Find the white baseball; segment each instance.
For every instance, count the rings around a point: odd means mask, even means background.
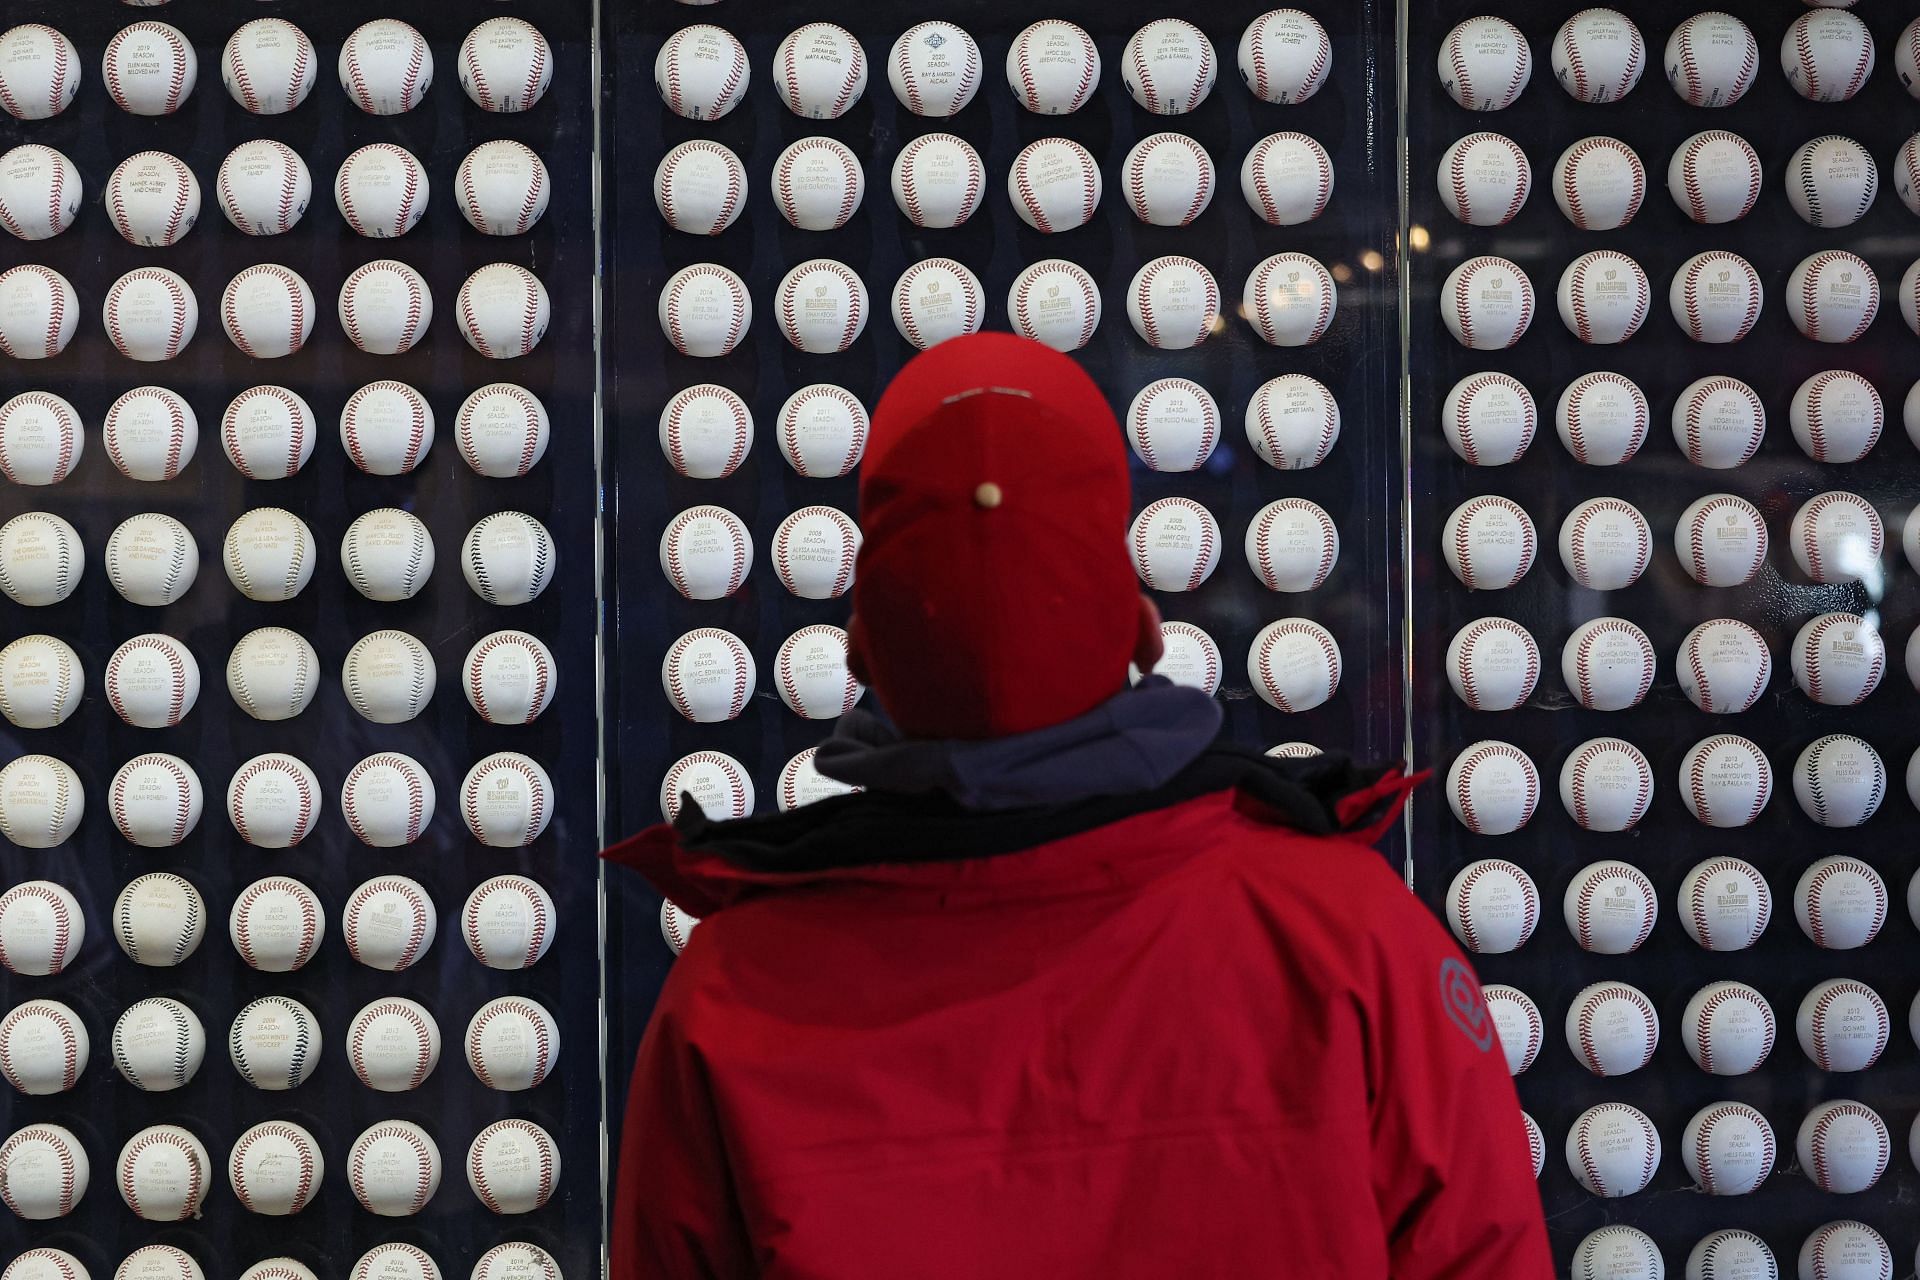
[[[1016,156],[1007,174],[1008,197],[1020,218],[1037,232],[1050,233],[1074,230],[1091,221],[1104,192],[1100,170],[1091,153],[1081,143],[1063,137],[1042,138],[1026,145]]]
[[[70,1130],[57,1124],[33,1123],[15,1131],[0,1146],[0,1199],[16,1216],[29,1221],[43,1221],[68,1215],[84,1197],[90,1182],[90,1163],[84,1146]],[[0,60],[5,58],[6,44],[0,41]]]
[[[342,87],[358,108],[369,114],[388,117],[410,111],[422,103],[435,75],[433,54],[421,32],[410,24],[395,18],[378,18],[356,27],[343,42],[337,67]]]
[[[557,680],[557,668],[550,649],[536,637],[524,631],[500,630],[482,638],[470,648],[463,663],[463,688],[470,706],[489,724],[527,724],[538,718],[551,702]]]
[[[1693,222],[1705,225],[1717,225],[1742,219],[1754,208],[1764,184],[1764,172],[1757,153],[1743,136],[1723,130],[1704,130],[1689,137],[1671,156],[1667,173],[1668,190],[1674,201]]]
[[[1891,1158],[1891,1137],[1885,1122],[1877,1112],[1862,1103],[1848,1100],[1833,1100],[1816,1105],[1803,1120],[1796,1135],[1796,1154],[1801,1168],[1819,1189],[1833,1194],[1855,1194],[1872,1188],[1884,1173]]]
[[[1897,79],[1911,96],[1920,97],[1920,19],[1914,19],[1901,33],[1895,44],[1894,53],[1894,65]]]
[[[695,479],[725,478],[733,473],[747,456],[755,436],[751,411],[737,393],[717,384],[705,383],[688,387],[675,394],[662,409],[659,424],[660,448],[677,473]]]
[[[78,298],[70,282],[56,270],[35,264],[14,267],[0,273],[0,353],[19,360],[38,360],[61,354],[74,336],[78,319]]]
[[[375,601],[387,602],[411,599],[429,580],[435,562],[433,541],[424,523],[414,514],[395,508],[382,508],[362,514],[350,524],[342,540],[340,558],[348,580],[363,597]]]
[[[1185,256],[1167,255],[1148,262],[1134,274],[1127,291],[1127,316],[1137,335],[1150,346],[1164,350],[1181,350],[1197,346],[1222,326],[1220,291],[1213,274],[1199,262]],[[1324,309],[1330,320],[1333,303],[1330,287],[1324,295]],[[1289,310],[1284,321],[1293,333],[1294,316]]]
[[[1791,403],[1791,427],[1795,441],[1810,458],[1821,463],[1845,463],[1859,461],[1878,441],[1885,422],[1884,407],[1877,391],[1863,375],[1851,371],[1835,369],[1813,375],[1799,386]]]
[[[417,1123],[393,1119],[367,1128],[351,1144],[348,1156],[348,1184],[362,1208],[381,1217],[406,1217],[420,1213],[439,1188],[442,1170],[441,1155],[431,1136]]]
[[[62,397],[44,392],[31,391],[19,393],[0,405],[0,474],[12,483],[30,486],[55,485],[67,477],[84,451],[85,433],[77,409]]]
[[[1590,710],[1615,711],[1637,706],[1645,697],[1658,672],[1653,646],[1643,630],[1623,617],[1600,617],[1577,626],[1562,647],[1561,662],[1562,677],[1580,704]]]
[[[162,848],[177,845],[196,827],[203,813],[204,791],[196,770],[178,756],[162,753],[151,753],[134,757],[117,770],[108,788],[108,805],[116,829],[129,842],[145,848]],[[183,915],[198,919],[204,915],[204,907],[190,884],[172,878],[154,883],[160,889],[171,886]],[[122,927],[121,941],[126,944],[127,911],[134,903],[124,898],[115,914]]]
[[[1332,323],[1337,304],[1337,291],[1333,278],[1319,261],[1303,253],[1283,252],[1266,258],[1251,271],[1242,293],[1246,317],[1264,341],[1272,345],[1292,348],[1320,341]]]
[[[1441,86],[1459,106],[1476,111],[1496,111],[1511,105],[1530,81],[1533,55],[1524,36],[1513,24],[1495,16],[1470,17],[1453,28],[1442,43],[1438,58],[1438,73]]]
[[[1156,133],[1142,139],[1131,148],[1122,165],[1124,191],[1129,208],[1144,223],[1157,226],[1187,226],[1212,202],[1216,178],[1213,162],[1203,146],[1190,137],[1176,133]]]
[[[1279,759],[1308,759],[1325,754],[1321,748],[1313,744],[1301,741],[1282,742],[1268,749],[1264,753],[1267,757]]]
[[[1499,617],[1482,617],[1459,629],[1450,641],[1444,658],[1449,682],[1456,696],[1472,709],[1486,711],[1508,711],[1523,705],[1532,695],[1538,680],[1541,659],[1538,646],[1530,632],[1518,623]]]
[[[1572,143],[1560,154],[1552,173],[1552,193],[1562,213],[1577,229],[1595,231],[1614,230],[1632,221],[1639,209],[1647,187],[1644,165],[1631,146],[1613,137],[1591,136]]]
[[[1504,226],[1520,212],[1530,194],[1532,178],[1531,166],[1522,147],[1503,135],[1485,131],[1467,134],[1443,151],[1436,179],[1441,200],[1456,219],[1473,226]]]
[[[1270,378],[1255,391],[1246,408],[1244,426],[1249,442],[1265,463],[1281,470],[1307,469],[1323,463],[1340,436],[1341,416],[1338,403],[1325,385],[1307,374],[1291,373]]]
[[[946,118],[957,114],[972,101],[982,81],[982,58],[976,41],[966,30],[948,21],[927,21],[914,25],[902,33],[891,48],[887,65],[889,84],[899,102],[917,117]]]
[[[462,404],[455,421],[455,441],[461,457],[476,474],[492,478],[512,478],[526,475],[544,455],[550,439],[550,420],[543,402],[522,387],[498,381],[475,390]]]
[[[1827,250],[1809,255],[1797,264],[1787,278],[1785,293],[1788,314],[1803,336],[1823,343],[1845,343],[1857,340],[1874,320],[1880,306],[1880,287],[1874,272],[1863,259],[1847,251]]]
[[[32,634],[17,638],[0,648],[0,712],[12,726],[22,729],[48,728],[62,723],[79,707],[86,685],[84,669],[75,650],[54,635]],[[109,702],[113,702],[114,663],[110,660],[107,675]]]
[[[694,600],[716,600],[732,595],[744,584],[753,559],[752,539],[743,520],[730,511],[710,504],[687,508],[668,522],[659,542],[659,558],[662,572],[681,595]]]
[[[1677,782],[1685,805],[1694,818],[1709,827],[1732,828],[1749,825],[1757,819],[1770,801],[1773,785],[1772,768],[1761,749],[1749,739],[1723,733],[1709,737],[1695,744],[1682,759]]]
[[[1866,213],[1878,191],[1878,171],[1870,155],[1858,142],[1840,135],[1823,135],[1804,144],[1790,158],[1784,181],[1789,201],[1798,215],[1811,226],[1839,228],[1851,225]]]
[[[1650,285],[1643,269],[1632,258],[1613,250],[1595,250],[1575,259],[1561,274],[1556,294],[1558,312],[1565,327],[1584,344],[1615,345],[1632,337],[1645,320],[1651,301]]]
[[[546,92],[553,77],[554,57],[547,39],[531,24],[517,17],[493,17],[480,22],[464,39],[459,52],[458,81],[472,102],[488,113],[511,113],[530,110]],[[743,65],[734,100],[745,90],[746,72]]]
[[[1847,979],[1832,979],[1815,985],[1800,1002],[1796,1017],[1796,1036],[1805,1055],[1822,1072],[1855,1072],[1869,1069],[1878,1060],[1890,1041],[1892,1023],[1888,1008],[1877,991],[1863,983]]]
[[[664,41],[654,64],[655,86],[665,104],[678,116],[695,121],[715,121],[733,110],[744,97],[751,78],[751,67],[745,48],[733,34],[713,24],[695,24],[676,31]],[[503,27],[485,44],[490,59],[505,65],[529,31],[543,50],[545,43],[529,26],[524,33]],[[484,74],[476,80],[463,57],[462,85],[472,97],[478,88],[490,96],[474,100],[485,109],[493,110],[491,77]],[[502,83],[526,84],[535,68],[522,55],[511,68],[502,64]],[[524,105],[497,108],[520,111]]]
[[[838,119],[862,97],[868,82],[867,56],[853,33],[833,23],[815,21],[791,31],[779,43],[774,53],[775,85],[779,98],[795,116],[812,119]]]
[[[198,1137],[182,1126],[165,1124],[150,1126],[133,1135],[122,1148],[116,1163],[118,1188],[125,1203],[141,1219],[157,1222],[174,1222],[198,1217],[211,1181],[211,1157]]]
[[[472,349],[487,358],[501,360],[528,355],[544,337],[552,320],[552,303],[545,285],[532,272],[516,264],[497,262],[480,267],[463,282],[455,302],[461,334]]]
[[[928,257],[911,264],[899,277],[892,292],[891,309],[896,329],[915,348],[924,350],[950,338],[977,333],[985,316],[985,295],[979,279],[968,267],[949,257]]]
[[[1533,935],[1540,917],[1540,898],[1533,879],[1515,863],[1499,859],[1485,859],[1469,864],[1453,877],[1444,899],[1447,922],[1463,947],[1474,954],[1503,954],[1521,948]]]
[[[1722,1229],[1709,1234],[1696,1243],[1687,1258],[1685,1280],[1715,1280],[1715,1276],[1741,1276],[1759,1280],[1779,1280],[1778,1264],[1772,1252],[1760,1237],[1749,1231],[1734,1229]]]
[[[679,759],[668,770],[661,784],[660,806],[663,817],[670,823],[676,820],[687,797],[691,797],[700,812],[713,821],[735,820],[749,816],[754,809],[755,793],[750,774],[738,760],[724,753],[712,751],[696,751]]]
[[[1462,262],[1447,275],[1441,290],[1442,317],[1453,337],[1467,348],[1477,350],[1499,350],[1515,345],[1531,325],[1536,300],[1530,280],[1516,264],[1501,257],[1481,256]]]
[[[514,140],[498,139],[481,143],[460,162],[455,177],[459,208],[469,224],[483,234],[495,236],[523,235],[545,214],[551,200],[551,181],[543,160],[530,148]]]
[[[317,59],[314,48],[306,33],[292,23],[275,17],[251,20],[237,29],[226,44],[221,59],[222,81],[235,102],[254,115],[276,115],[292,111],[304,102],[317,79]]]
[[[423,396],[412,386],[392,380],[380,380],[362,386],[349,397],[341,411],[339,428],[343,449],[362,472],[375,475],[400,475],[413,470],[432,445],[435,432],[434,413]]]
[[[318,779],[309,766],[290,754],[276,752],[260,754],[242,764],[230,780],[227,796],[228,818],[244,842],[259,848],[290,848],[312,832],[323,805]]]
[[[298,595],[311,580],[318,553],[310,528],[294,513],[275,507],[259,507],[243,513],[230,528],[223,544],[223,562],[232,585],[249,599],[267,602],[286,601]]]
[[[869,425],[868,413],[859,400],[843,388],[829,383],[817,383],[802,387],[787,398],[778,415],[778,443],[781,454],[796,473],[804,477],[837,477],[847,475],[863,456]]]
[[[204,1280],[204,1273],[198,1262],[182,1249],[168,1245],[148,1245],[136,1249],[125,1258],[114,1272],[114,1280]],[[70,1276],[62,1280],[73,1280]]]
[[[89,1065],[91,1044],[86,1024],[70,1006],[56,1000],[32,999],[14,1006],[0,1021],[0,1073],[17,1091],[29,1096],[44,1096],[72,1090]]]
[[[1795,513],[1789,525],[1789,543],[1797,566],[1814,583],[1839,583],[1876,578],[1881,571],[1881,558],[1885,549],[1884,527],[1876,508],[1868,499],[1845,491],[1827,491],[1807,501]]]
[[[1343,656],[1331,633],[1319,623],[1301,618],[1285,618],[1267,624],[1252,640],[1247,659],[1248,676],[1260,698],[1274,708],[1290,714],[1312,710],[1326,703],[1337,692],[1343,671]]]
[[[1326,29],[1310,15],[1297,9],[1275,9],[1259,15],[1244,29],[1237,47],[1237,64],[1244,82],[1260,101],[1284,105],[1297,105],[1312,97],[1329,80],[1333,50]]]
[[[1685,931],[1696,945],[1711,951],[1740,951],[1754,946],[1765,933],[1772,915],[1772,895],[1767,880],[1754,865],[1738,858],[1720,857],[1699,862],[1683,878],[1676,902],[1676,912]]]
[[[1683,100],[1696,107],[1728,107],[1739,101],[1754,84],[1758,70],[1759,46],[1751,30],[1739,19],[1722,11],[1707,11],[1686,19],[1669,35],[1663,61],[1670,84]]]
[[[1777,1144],[1771,1126],[1756,1108],[1740,1102],[1720,1102],[1705,1107],[1694,1114],[1683,1131],[1680,1147],[1687,1173],[1708,1196],[1746,1195],[1757,1189],[1773,1171]]]
[[[21,144],[0,155],[0,226],[21,240],[43,240],[63,232],[73,224],[83,198],[83,183],[78,169],[68,157],[56,149],[38,144]]]
[[[1569,930],[1583,951],[1611,955],[1626,954],[1638,949],[1650,935],[1658,915],[1657,895],[1646,876],[1628,863],[1610,860],[1591,863],[1575,874],[1563,897],[1563,913]]]
[[[401,847],[418,839],[432,821],[436,797],[432,778],[418,760],[400,753],[384,752],[365,757],[348,772],[341,791],[341,810],[350,831],[365,844],[378,848]]]
[[[1443,555],[1451,571],[1469,590],[1500,589],[1513,586],[1531,570],[1538,540],[1530,517],[1516,502],[1500,496],[1483,496],[1463,502],[1448,516],[1443,535]]]
[[[1570,1273],[1574,1280],[1664,1280],[1665,1272],[1660,1250],[1651,1237],[1639,1229],[1621,1224],[1612,1224],[1594,1230],[1584,1237],[1576,1248]],[[1543,1148],[1536,1163],[1536,1179],[1545,1153]]]
[[[1528,1070],[1537,1059],[1544,1037],[1544,1024],[1537,1005],[1526,993],[1511,985],[1491,984],[1482,988],[1483,1002],[1498,1034],[1509,1075],[1518,1076]]]
[[[137,1089],[149,1092],[168,1092],[189,1084],[203,1062],[206,1044],[204,1028],[198,1016],[181,1001],[166,997],[152,997],[135,1002],[116,1019],[111,1036],[112,1061],[123,1078]]]
[[[493,1122],[475,1136],[467,1157],[468,1185],[484,1205],[494,1213],[505,1215],[529,1213],[548,1204],[561,1173],[561,1159],[557,1143],[545,1129],[528,1120],[513,1118]]]
[[[245,634],[235,645],[226,668],[227,687],[235,703],[255,719],[265,721],[286,720],[301,714],[311,703],[318,686],[318,658],[311,644],[301,634],[282,627],[263,627]]]
[[[819,600],[837,598],[845,594],[852,584],[863,536],[854,521],[836,508],[811,504],[790,514],[777,526],[771,546],[776,575],[789,592],[801,598]]]
[[[196,334],[199,315],[198,301],[189,284],[177,273],[161,268],[140,268],[122,275],[108,290],[103,307],[103,322],[114,348],[125,357],[142,363],[175,359]]]
[[[1539,420],[1534,399],[1523,383],[1504,373],[1468,374],[1453,385],[1442,403],[1441,428],[1452,451],[1473,466],[1501,466],[1518,460],[1531,445]]]
[[[1830,950],[1851,950],[1867,945],[1877,936],[1886,919],[1890,905],[1885,881],[1872,866],[1856,858],[1837,855],[1818,860],[1809,866],[1796,884],[1794,899],[1796,922],[1815,945]]]
[[[778,782],[777,805],[780,812],[785,812],[832,797],[860,792],[865,789],[826,776],[820,772],[815,761],[817,748],[807,748],[790,759],[782,768]],[[676,913],[682,921],[698,922],[676,908]],[[663,930],[666,926],[666,913],[663,905]]]
[[[1798,1274],[1801,1280],[1881,1280],[1892,1275],[1894,1265],[1891,1250],[1880,1234],[1863,1222],[1841,1220],[1827,1223],[1807,1237],[1798,1254]]]
[[[461,915],[461,933],[473,957],[489,969],[522,971],[543,958],[552,944],[556,919],[555,903],[544,887],[524,876],[511,874],[492,877],[475,888],[466,900]]]
[[[1160,626],[1163,652],[1152,668],[1152,674],[1166,677],[1175,684],[1199,689],[1210,697],[1218,692],[1222,674],[1221,654],[1217,642],[1204,630],[1189,623],[1163,621]],[[1129,680],[1136,685],[1146,675],[1130,663]]]
[[[284,357],[301,349],[313,331],[317,307],[312,289],[302,277],[282,266],[265,264],[246,268],[231,280],[223,293],[221,310],[223,326],[230,340],[246,356],[263,359]]]
[[[1825,827],[1856,827],[1874,815],[1885,795],[1886,769],[1878,753],[1866,741],[1848,734],[1830,734],[1809,744],[1797,757],[1793,772],[1794,794],[1806,815]]]
[[[480,759],[468,772],[461,785],[461,814],[474,838],[490,847],[509,848],[529,845],[542,834],[553,816],[554,802],[553,783],[543,767],[521,752],[501,751]]]
[[[191,42],[180,30],[163,22],[141,21],[121,29],[109,40],[102,59],[102,76],[110,98],[125,112],[148,117],[174,114],[197,85],[198,58]]]
[[[1332,517],[1321,506],[1301,498],[1282,498],[1268,504],[1255,514],[1244,537],[1244,553],[1256,577],[1270,590],[1291,593],[1311,591],[1323,585],[1339,558],[1340,537]]]
[[[48,755],[33,753],[19,755],[0,768],[0,834],[20,849],[52,849],[70,839],[77,830],[85,809],[85,792],[79,777],[67,763]]]
[[[19,882],[0,895],[0,966],[21,976],[45,976],[62,972],[80,950],[86,934],[85,917],[77,899],[66,888],[44,879]],[[0,794],[4,793],[7,780],[0,770]]]
[[[950,228],[966,222],[980,208],[986,173],[978,153],[967,141],[949,133],[928,133],[911,139],[896,157],[891,170],[891,190],[900,212],[917,227],[937,229]]]
[[[475,1269],[480,1273],[480,1280],[497,1275],[503,1280],[560,1280],[560,1267],[545,1250],[534,1244],[519,1242],[509,1242],[495,1246],[480,1257]]]
[[[1646,62],[1646,46],[1642,34],[1630,18],[1614,9],[1589,7],[1574,14],[1561,25],[1551,46],[1550,64],[1557,81],[1579,102],[1601,104],[1617,102],[1638,84]]]
[[[850,148],[833,138],[818,136],[799,139],[787,146],[776,159],[771,179],[776,205],[788,223],[801,230],[828,231],[843,228],[859,208],[865,192],[865,176],[858,159]]]
[[[1220,545],[1219,525],[1210,511],[1192,499],[1174,497],[1160,499],[1144,507],[1134,519],[1128,537],[1136,572],[1150,589],[1164,591],[1193,591],[1206,581],[1218,564]]]
[[[1211,456],[1219,438],[1220,413],[1213,396],[1197,383],[1181,378],[1162,378],[1143,387],[1132,399],[1124,420],[1129,442],[1135,453],[1152,471],[1181,472],[1197,470]]]
[[[1916,572],[1920,572],[1920,506],[1908,512],[1903,521],[1902,532],[1902,549],[1910,566],[1916,566]]]
[[[538,1087],[552,1071],[560,1050],[560,1032],[556,1020],[543,1004],[521,997],[510,996],[493,999],[480,1007],[468,1024],[464,1043],[467,1062],[477,1079],[488,1088],[512,1093]]]
[[[84,571],[85,551],[77,530],[66,520],[49,512],[26,512],[0,525],[0,591],[16,604],[33,608],[60,603],[71,595]]]
[[[1833,612],[1820,615],[1802,625],[1791,647],[1791,665],[1795,683],[1816,703],[1832,706],[1856,706],[1877,688],[1886,665],[1886,647],[1876,624],[1854,613]]]
[[[260,972],[283,973],[297,970],[313,959],[325,934],[325,911],[315,893],[302,882],[283,876],[267,876],[253,882],[237,896],[229,917],[229,936],[237,953],[248,967]]]
[[[461,552],[462,570],[471,589],[490,604],[508,606],[530,603],[547,588],[556,570],[556,547],[546,527],[533,517],[522,512],[504,511],[481,518],[466,535]]]
[[[241,1009],[231,1027],[228,1041],[229,1055],[239,1076],[256,1089],[275,1092],[295,1089],[309,1079],[322,1051],[322,1035],[319,1021],[307,1006],[284,996],[266,996],[253,1001]]]
[[[749,184],[745,169],[737,154],[722,144],[704,138],[684,141],[667,152],[655,170],[653,192],[661,215],[673,229],[695,235],[717,235],[735,223],[744,208]]]
[[[730,632],[714,628],[698,628],[679,637],[669,649],[662,663],[662,680],[670,701],[683,716],[696,723],[717,723],[737,718],[745,709],[755,688],[757,672],[752,654],[744,643]]]
[[[1788,82],[1803,99],[1823,103],[1848,101],[1857,94],[1871,74],[1875,64],[1875,44],[1863,21],[1849,13],[1816,9],[1800,16],[1790,25],[1782,40],[1780,60]]]
[[[252,237],[283,234],[299,221],[311,202],[313,187],[311,173],[301,156],[281,142],[261,139],[240,144],[225,157],[217,173],[215,195],[226,217],[237,228]]]
[[[221,441],[229,460],[244,478],[261,480],[292,477],[311,459],[317,434],[314,412],[302,396],[284,387],[265,385],[245,390],[230,403],[222,418]]]
[[[1006,79],[1015,96],[1030,113],[1058,115],[1073,113],[1089,101],[1101,77],[1102,61],[1094,41],[1083,27],[1062,19],[1043,19],[1021,30],[1011,43],[1005,63]]]
[[[1611,1198],[1635,1194],[1650,1183],[1663,1155],[1660,1137],[1651,1119],[1635,1107],[1619,1102],[1602,1102],[1582,1112],[1569,1130],[1565,1147],[1567,1163],[1576,1180],[1593,1195]]]
[[[197,451],[198,420],[191,406],[175,392],[161,387],[140,387],[122,394],[108,410],[102,429],[102,444],[116,469],[127,478],[140,481],[162,481],[174,479]]]
[[[713,263],[699,263],[678,270],[663,287],[658,302],[659,323],[670,342],[680,354],[697,357],[726,356],[737,347],[752,324],[752,300],[745,284],[733,271]],[[861,321],[864,325],[864,291],[862,287]],[[790,332],[783,317],[783,332]]]
[[[1749,334],[1758,318],[1765,298],[1760,276],[1744,257],[1725,251],[1706,251],[1689,258],[1676,272],[1670,284],[1669,303],[1674,320],[1695,341],[1720,344],[1735,342]]]
[[[1066,259],[1050,258],[1027,265],[1016,278],[1008,294],[1007,311],[1012,331],[1063,352],[1075,351],[1089,343],[1102,315],[1102,300],[1098,285],[1084,268]]]
[[[343,908],[342,934],[349,953],[356,962],[384,972],[402,972],[417,962],[437,938],[438,914],[432,898],[418,881],[399,875],[383,875],[364,882],[351,893]]]
[[[349,1021],[345,1047],[351,1069],[363,1085],[380,1092],[404,1092],[419,1088],[437,1065],[441,1050],[441,1032],[429,1009],[410,998],[386,997],[366,1005]]]
[[[228,1179],[238,1201],[251,1213],[277,1217],[298,1213],[310,1204],[324,1181],[324,1159],[314,1135],[302,1126],[288,1121],[270,1120],[252,1126],[239,1136],[229,1154]]]
[[[848,670],[848,636],[845,630],[828,624],[803,627],[783,641],[773,662],[776,687],[787,708],[806,720],[833,720],[853,709],[866,689]]]
[[[1599,832],[1616,832],[1631,829],[1646,815],[1654,789],[1652,769],[1644,754],[1632,744],[1620,738],[1597,737],[1578,745],[1564,762],[1560,774],[1559,793],[1564,807],[1582,829]]]
[[[774,295],[779,326],[785,339],[800,351],[812,354],[827,354],[845,351],[863,332],[870,314],[870,300],[864,280],[844,264],[830,259],[815,258],[795,266],[782,279]]]
[[[342,666],[341,683],[350,705],[364,718],[374,723],[403,723],[416,717],[432,699],[437,683],[437,668],[431,655],[418,639],[403,631],[381,629],[360,638],[348,652]]]
[[[1758,509],[1744,499],[1732,494],[1710,494],[1689,505],[1674,527],[1674,546],[1681,563],[1699,585],[1719,587],[1740,586],[1754,579],[1765,564],[1769,542],[1765,521]]]
[[[357,267],[344,281],[336,304],[342,329],[358,350],[375,355],[399,355],[411,349],[427,331],[433,315],[432,295],[423,276],[411,265],[385,258]]]
[[[1218,75],[1217,59],[1211,43],[1196,25],[1179,18],[1160,18],[1146,24],[1130,37],[1123,51],[1120,73],[1123,85],[1140,108],[1157,115],[1185,114],[1197,108],[1212,91]]]
[[[201,185],[190,169],[176,157],[160,151],[141,151],[120,162],[111,173],[104,190],[104,202],[115,229],[130,244],[145,247],[164,247],[176,244],[195,225],[202,207]]]
[[[1620,590],[1632,585],[1643,574],[1651,558],[1652,533],[1643,514],[1631,504],[1618,498],[1602,497],[1587,500],[1574,507],[1563,522],[1558,537],[1561,560],[1569,576],[1581,586],[1598,591]]]
[[[1574,996],[1566,1016],[1565,1033],[1570,1050],[1595,1076],[1617,1076],[1631,1073],[1650,1063],[1659,1042],[1660,1026],[1653,1004],[1641,990],[1624,983],[1594,983]]]
[[[0,105],[17,121],[43,120],[60,114],[71,104],[83,77],[77,50],[69,38],[53,27],[38,23],[25,23],[0,32]]]
[[[1721,1076],[1745,1075],[1757,1069],[1769,1056],[1776,1037],[1775,1015],[1760,991],[1739,982],[1718,981],[1701,988],[1688,1002],[1682,1020],[1682,1040],[1689,1054],[1702,1070]]]
[[[1613,466],[1631,460],[1645,442],[1649,425],[1649,407],[1644,391],[1630,379],[1615,372],[1596,372],[1583,375],[1565,387],[1556,405],[1556,430],[1563,445],[1576,461],[1584,465]]]

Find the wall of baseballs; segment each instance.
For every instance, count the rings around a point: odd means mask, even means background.
[[[588,0],[478,8],[398,0],[89,4],[12,0],[0,17],[0,108],[11,112],[0,164],[0,260],[36,270],[0,277],[0,840],[0,1181],[9,1205],[0,1262],[11,1280],[71,1275],[29,1247],[67,1250],[84,1277],[320,1279],[465,1280],[497,1244],[487,1274],[593,1276],[600,1228],[595,983],[593,722],[593,85]],[[553,1185],[520,1187],[515,1162],[538,1141],[555,1145]],[[506,792],[462,785],[477,762],[532,762]],[[522,1123],[523,1150],[483,1143],[476,1178],[462,1176],[483,1129]],[[68,1143],[83,1173],[62,1204]]]

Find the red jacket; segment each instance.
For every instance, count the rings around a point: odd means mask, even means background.
[[[655,828],[609,856],[640,867],[674,899],[704,918],[663,988],[633,1072],[612,1212],[612,1280],[939,1280],[1214,1277],[1224,1280],[1544,1280],[1553,1272],[1517,1100],[1475,980],[1450,938],[1377,853],[1350,837],[1311,838],[1275,825],[1236,791],[1220,791],[1009,855],[784,873],[752,870],[683,848],[671,828]]]

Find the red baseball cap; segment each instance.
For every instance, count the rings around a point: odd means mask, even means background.
[[[1141,630],[1139,590],[1125,547],[1130,488],[1121,430],[1101,390],[1075,361],[1038,342],[1003,333],[980,333],[943,342],[907,363],[875,407],[860,481],[859,516],[864,536],[853,591],[853,643],[879,699],[902,732],[914,738],[982,739],[1026,732],[1081,715],[1123,688]]]

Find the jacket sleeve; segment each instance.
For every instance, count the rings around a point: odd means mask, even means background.
[[[1538,1188],[1518,1100],[1477,976],[1437,921],[1401,884],[1375,916],[1375,958],[1368,1056],[1374,1194],[1388,1243],[1393,1280],[1547,1280],[1554,1275]]]

